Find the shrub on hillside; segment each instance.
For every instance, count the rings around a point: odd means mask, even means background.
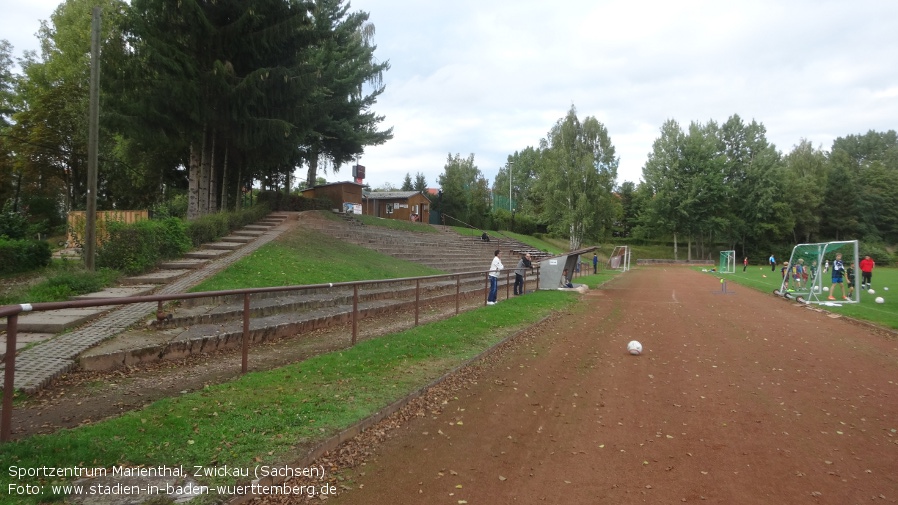
[[[29,240],[10,240],[0,237],[0,274],[5,274],[31,271],[49,265],[51,258],[51,253],[49,244],[43,241]]]
[[[205,243],[213,241],[228,234],[233,230],[255,222],[270,213],[270,207],[265,204],[259,204],[252,207],[224,213],[209,214],[190,221],[186,225],[186,232],[192,244],[197,247]]]
[[[179,218],[170,218],[162,220],[145,220],[130,224],[112,221],[107,224],[108,239],[98,247],[97,258],[98,266],[119,270],[131,274],[142,273],[154,267],[158,261],[176,257],[189,250],[191,244],[186,232],[186,226]]]
[[[12,201],[6,201],[0,213],[0,238],[4,238],[15,240],[20,240],[26,238],[28,231],[28,224],[27,217],[24,212],[13,210]]]

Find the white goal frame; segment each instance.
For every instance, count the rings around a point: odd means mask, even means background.
[[[779,269],[787,268],[786,274],[782,279],[780,287],[776,292],[788,298],[797,298],[806,303],[827,304],[860,303],[859,241],[852,241],[837,241],[818,243],[798,244],[794,247],[789,260],[785,265],[778,265]],[[854,282],[850,285],[847,273],[843,275],[843,288],[837,300],[829,300],[831,285],[832,264],[837,253],[842,253],[845,269],[852,268],[854,273]],[[802,265],[806,272],[799,281],[795,279],[794,270],[795,265]],[[824,274],[823,267],[826,260],[830,260],[830,270]],[[853,285],[853,294],[846,300],[841,297],[847,293]]]
[[[719,273],[735,273],[735,250],[726,250],[724,251],[720,251]]]
[[[625,246],[615,246],[608,260],[609,269],[614,270],[618,270],[625,272],[630,270],[631,256],[631,251],[629,246],[623,245]]]

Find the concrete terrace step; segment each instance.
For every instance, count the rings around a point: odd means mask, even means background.
[[[258,237],[264,234],[266,232],[263,230],[255,230],[243,228],[243,229],[236,230],[232,232],[232,235],[236,235],[254,237]]]
[[[24,313],[18,317],[17,331],[27,333],[49,333],[56,334],[89,322],[112,310],[115,306],[106,306],[102,307],[76,308],[61,309],[43,312],[34,312]],[[0,329],[6,330],[6,321],[0,324]]]
[[[199,353],[206,353],[221,349],[239,347],[242,343],[242,321],[233,321],[225,324],[206,324],[194,325],[188,328],[176,328],[164,331],[131,330],[125,333],[123,339],[102,343],[79,356],[78,361],[81,368],[87,370],[100,370],[166,359],[175,359]],[[349,322],[352,312],[351,304],[319,308],[302,314],[286,313],[251,319],[250,325],[250,341],[254,343],[274,340]],[[358,310],[360,319],[411,309],[414,301],[397,304],[382,299],[359,304]],[[122,347],[121,343],[126,340],[132,342],[144,342],[140,349]],[[434,303],[448,303],[450,295],[432,299]]]
[[[190,273],[190,270],[161,270],[138,276],[125,278],[122,282],[128,285],[151,284],[165,284],[189,273]]]
[[[197,269],[210,263],[209,259],[182,259],[167,261],[159,264],[159,269],[174,270]]]
[[[275,226],[271,225],[257,225],[253,224],[255,225],[247,225],[243,227],[243,230],[252,231],[259,231],[264,232],[269,230]]]
[[[229,235],[221,239],[222,242],[237,242],[245,244],[252,241],[255,237],[250,236],[246,235]]]
[[[280,294],[279,296],[251,300],[250,318],[265,317],[280,313],[300,313],[322,308],[341,305],[352,305],[352,290],[334,288],[334,290],[311,293]],[[202,324],[212,324],[228,322],[243,317],[243,299],[225,301],[218,305],[195,305],[176,308],[171,311],[172,319],[159,322],[153,319],[147,322],[149,327],[161,329]],[[359,303],[366,303],[383,300],[400,304],[414,300],[414,285],[407,284],[400,288],[390,287],[364,290],[359,292]],[[454,279],[435,283],[422,284],[420,294],[422,303],[449,295],[454,296],[456,285]],[[484,290],[485,281],[474,278],[465,280],[459,284],[459,292],[463,295]]]
[[[98,292],[75,296],[73,299],[78,300],[92,300],[110,298],[123,298],[133,296],[140,296],[149,294],[158,287],[154,284],[137,284],[117,287],[110,287]]]
[[[230,242],[222,241],[220,242],[214,242],[203,244],[202,247],[204,249],[223,250],[228,251],[232,251],[241,247],[245,245],[245,243],[235,242]]]
[[[18,332],[16,340],[16,352],[32,344],[45,341],[53,337],[54,333]],[[6,334],[0,336],[0,361],[4,358],[6,354]]]
[[[232,251],[226,250],[200,249],[202,250],[196,250],[185,253],[184,257],[188,259],[213,260],[226,255]]]

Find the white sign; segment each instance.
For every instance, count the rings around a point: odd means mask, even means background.
[[[557,265],[558,263],[557,259],[550,259],[549,261],[549,265]]]

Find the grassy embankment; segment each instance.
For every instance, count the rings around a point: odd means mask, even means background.
[[[40,435],[0,446],[0,458],[8,464],[24,468],[53,467],[185,466],[213,464],[218,467],[250,468],[258,464],[277,464],[291,461],[306,448],[403,397],[546,315],[576,303],[576,295],[548,290],[516,298],[402,332],[362,342],[350,349],[316,357],[275,370],[248,374],[233,381],[161,401],[112,419],[49,435]],[[264,247],[208,281],[201,289],[226,289],[256,285],[308,284],[320,282],[428,274],[432,269],[401,261],[312,232],[298,231]],[[15,479],[5,471],[0,479],[0,488],[7,490],[10,484],[41,485],[42,495],[30,497],[0,493],[0,503],[34,503],[51,498],[53,479]],[[205,478],[201,484],[236,483],[235,477]],[[593,286],[611,273],[579,279]],[[210,503],[215,497],[209,495],[199,502]]]

